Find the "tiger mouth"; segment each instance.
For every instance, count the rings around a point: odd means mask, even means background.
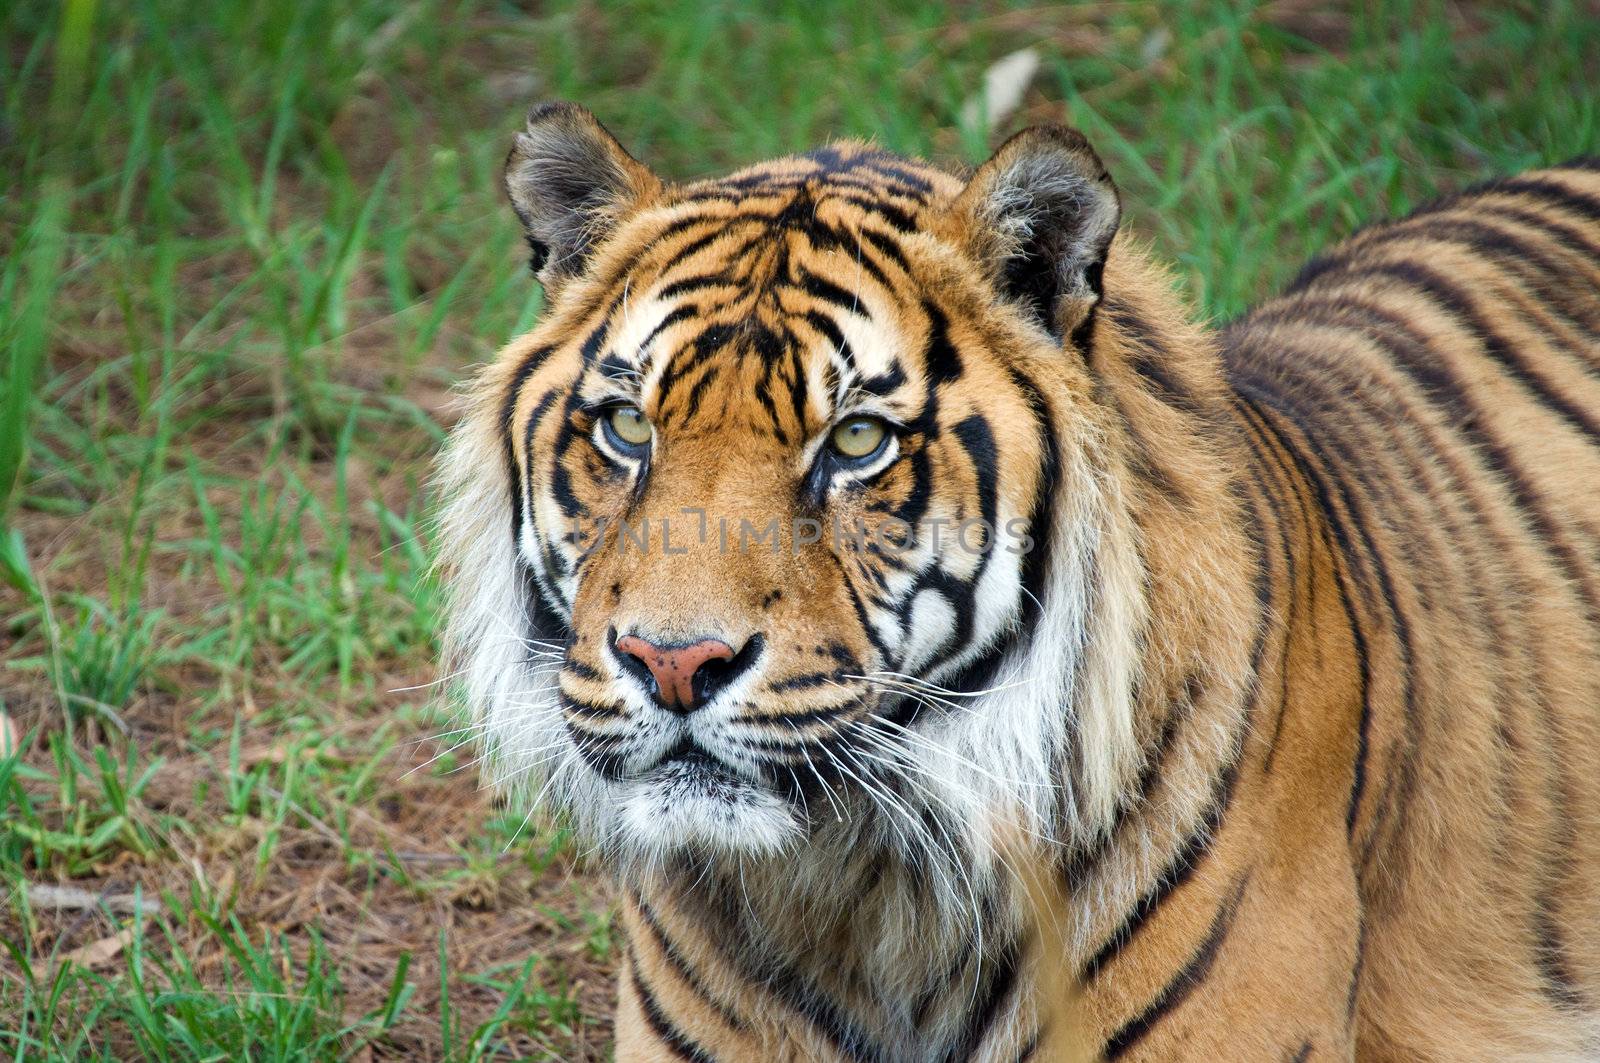
[[[618,781],[694,785],[702,788],[731,787],[748,787],[756,783],[748,770],[742,770],[689,736],[683,736],[651,762],[636,767],[622,776]]]
[[[680,746],[663,757],[643,774],[645,779],[672,787],[690,788],[701,791],[707,796],[732,798],[751,784],[718,758],[698,747]]]
[[[685,741],[665,753],[656,763],[645,770],[644,774],[654,776],[678,776],[711,780],[740,781],[733,769],[713,754],[692,742]]]
[[[670,810],[682,814],[696,807],[718,809],[717,815],[733,812],[754,802],[786,801],[768,787],[742,775],[713,754],[699,748],[679,747],[658,761],[654,766],[632,781],[634,786],[654,797],[663,816]]]

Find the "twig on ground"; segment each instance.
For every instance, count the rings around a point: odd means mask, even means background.
[[[37,883],[28,883],[26,891],[29,904],[37,908],[46,908],[61,911],[94,911],[103,908],[117,914],[137,914],[154,915],[163,909],[159,902],[131,894],[104,894],[77,887]]]

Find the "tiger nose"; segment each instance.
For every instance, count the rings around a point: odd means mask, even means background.
[[[659,645],[637,635],[627,635],[613,640],[618,658],[624,668],[640,680],[659,704],[673,712],[686,713],[700,707],[754,661],[755,638],[738,652],[721,639],[706,638],[688,643]]]

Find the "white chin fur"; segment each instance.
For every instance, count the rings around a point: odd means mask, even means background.
[[[792,807],[776,795],[744,781],[713,775],[686,765],[670,765],[641,779],[607,783],[603,787],[610,801],[590,813],[599,812],[596,834],[607,840],[612,851],[626,862],[656,863],[675,855],[690,853],[715,856],[752,857],[772,855],[793,847],[806,832]]]

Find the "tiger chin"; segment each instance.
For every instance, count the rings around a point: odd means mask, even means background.
[[[1577,1060],[1600,1054],[1600,171],[1583,161],[1486,185],[1359,234],[1310,264],[1285,292],[1217,332],[1195,323],[1162,267],[1123,229],[1117,187],[1082,135],[1059,126],[1025,130],[965,176],[851,141],[691,183],[662,181],[579,106],[534,109],[507,158],[506,186],[548,300],[542,319],[480,374],[442,461],[441,565],[450,602],[446,662],[473,707],[493,781],[574,824],[618,881],[627,942],[619,969],[618,1060]]]

